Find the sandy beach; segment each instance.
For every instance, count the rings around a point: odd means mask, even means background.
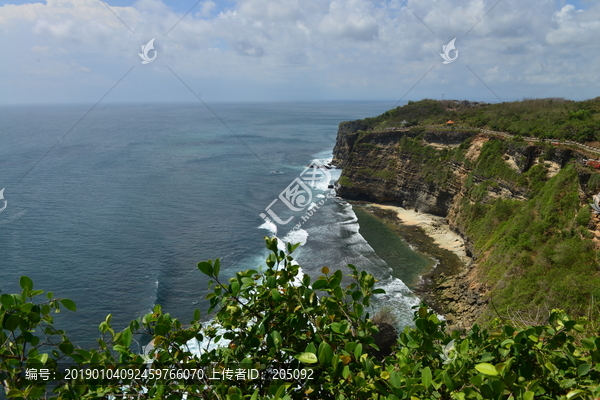
[[[465,264],[470,260],[465,251],[465,247],[463,239],[457,234],[451,231],[449,226],[443,217],[417,212],[412,210],[408,210],[399,206],[385,205],[372,203],[368,206],[394,211],[403,224],[409,226],[416,226],[422,228],[428,236],[432,238],[436,245],[452,252],[458,256]]]

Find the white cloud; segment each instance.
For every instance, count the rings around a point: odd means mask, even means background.
[[[13,59],[0,65],[0,93],[16,94],[0,101],[26,101],[31,94],[18,86],[33,76],[44,77],[44,67],[54,80],[40,83],[40,87],[65,86],[76,80],[101,90],[110,82],[115,82],[133,65],[156,73],[153,79],[155,100],[176,98],[181,92],[166,80],[173,78],[166,64],[190,84],[211,98],[237,100],[280,98],[294,99],[296,94],[315,93],[316,98],[401,98],[431,67],[436,66],[410,94],[416,96],[470,98],[495,97],[464,65],[470,66],[494,91],[507,98],[536,97],[535,93],[553,92],[564,97],[594,96],[593,88],[599,84],[597,40],[600,35],[600,4],[594,2],[585,11],[568,4],[556,9],[554,0],[501,0],[416,0],[383,2],[370,0],[239,0],[217,14],[215,1],[203,0],[188,16],[174,12],[162,0],[139,0],[131,7],[108,7],[96,0],[49,0],[45,3],[0,6],[0,41],[8,46]],[[141,45],[156,37],[157,61],[143,67],[137,55]],[[453,64],[441,65],[441,47],[455,37],[459,58]],[[136,91],[131,89],[130,100],[136,100]]]
[[[253,19],[280,22],[284,21],[288,22],[298,20],[302,15],[302,9],[299,3],[299,0],[280,0],[276,1],[266,0],[241,0],[237,6],[237,10],[240,16]]]
[[[370,2],[358,0],[353,0],[341,2],[333,0],[330,5],[329,11],[322,19],[320,25],[320,29],[324,34],[333,36],[335,38],[346,38],[367,41],[373,40],[378,36],[379,26],[373,15],[373,6]]]
[[[216,9],[217,5],[216,3],[210,0],[205,0],[200,3],[200,10],[198,13],[198,17],[205,18],[206,18],[212,15],[213,11]]]
[[[573,5],[567,4],[559,11],[553,15],[553,20],[559,25],[555,28],[547,31],[546,38],[549,44],[554,45],[586,45],[590,45],[597,49],[596,43],[600,34],[600,6],[596,5],[597,6],[586,11],[582,10],[576,10]]]

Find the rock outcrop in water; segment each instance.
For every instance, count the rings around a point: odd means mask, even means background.
[[[456,276],[435,276],[433,286],[428,289],[438,300],[442,313],[446,315],[451,327],[468,328],[483,314],[486,319],[493,317],[489,303],[492,298],[501,305],[520,304],[509,292],[517,287],[512,275],[531,264],[528,257],[538,262],[534,247],[525,247],[520,255],[523,265],[488,275],[491,258],[498,257],[492,243],[483,243],[473,235],[485,228],[478,225],[488,217],[484,215],[505,204],[509,213],[525,213],[519,208],[543,190],[547,183],[569,164],[573,165],[579,199],[575,201],[582,210],[592,193],[592,186],[587,184],[595,173],[582,166],[587,155],[573,149],[484,134],[478,129],[455,129],[414,127],[409,129],[394,128],[383,131],[363,131],[367,124],[362,121],[353,121],[340,124],[332,163],[344,169],[339,182],[338,195],[344,198],[382,203],[392,202],[405,208],[446,217],[451,228],[465,239],[468,254],[474,261]],[[583,223],[590,232],[597,230],[597,219],[592,218]],[[550,306],[547,296],[538,296],[534,304]],[[533,306],[526,295],[523,299],[524,309]],[[490,223],[490,229],[501,229],[501,221],[496,225]],[[579,234],[586,241],[584,229]],[[574,210],[579,216],[583,211]]]

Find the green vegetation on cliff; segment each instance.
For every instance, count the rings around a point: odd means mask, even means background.
[[[277,248],[277,239],[266,238],[270,252],[264,272],[250,270],[238,272],[226,282],[221,280],[219,260],[198,263],[199,270],[211,279],[210,309],[217,309],[213,324],[200,322],[200,310],[196,311],[188,326],[173,318],[157,305],[153,310],[118,333],[112,328],[110,315],[98,326],[103,337],[98,340],[98,349],[76,349],[65,332],[54,328],[52,316],[62,307],[75,312],[76,305],[68,299],[57,299],[51,292],[41,301],[36,299],[43,294],[28,277],[21,277],[21,293],[0,296],[0,381],[10,399],[191,399],[264,400],[268,399],[371,400],[459,400],[508,399],[522,400],[591,399],[600,395],[600,336],[585,334],[595,327],[583,319],[571,320],[562,310],[553,310],[546,324],[519,328],[497,321],[489,331],[475,326],[463,335],[446,333],[444,322],[425,306],[415,307],[414,328],[406,327],[389,349],[379,349],[375,343],[379,328],[369,314],[370,299],[384,290],[375,288],[374,277],[349,265],[348,278],[339,270],[332,273],[325,266],[317,279],[299,275],[299,266],[294,264],[291,254],[297,246],[288,245],[285,252]],[[195,357],[185,344],[191,339],[209,339],[215,346]],[[141,336],[155,345],[147,357],[137,354],[131,345]],[[44,370],[55,379],[49,385],[39,376],[26,376],[25,369]],[[72,363],[69,376],[59,367],[66,362]],[[207,376],[198,372],[208,368]]]
[[[390,110],[377,117],[361,120],[359,130],[382,130],[392,127],[403,127],[402,121],[406,121],[408,126],[445,125],[448,120],[454,120],[455,126],[466,127],[487,128],[523,136],[546,138],[552,138],[585,142],[600,140],[600,97],[594,99],[577,102],[563,99],[535,99],[495,104],[448,100],[440,101],[427,99],[416,102],[409,101],[407,105]]]
[[[489,323],[497,313],[543,321],[553,308],[560,308],[575,316],[585,316],[588,309],[600,307],[600,247],[596,238],[600,229],[600,219],[592,213],[588,203],[600,187],[600,172],[584,165],[585,154],[564,147],[471,133],[464,141],[458,130],[421,126],[402,131],[383,130],[405,120],[423,125],[438,124],[450,118],[468,128],[482,125],[472,119],[476,115],[489,115],[484,126],[510,131],[511,121],[527,121],[528,131],[519,133],[531,135],[539,129],[545,130],[547,121],[555,121],[552,136],[573,139],[566,124],[593,127],[596,136],[600,122],[600,98],[583,102],[548,99],[489,105],[424,100],[391,110],[378,117],[352,122],[353,129],[363,129],[353,142],[343,137],[353,135],[341,123],[336,155],[344,164],[339,193],[345,198],[395,202],[405,207],[448,217],[450,225],[467,239],[478,268],[470,274],[482,285],[477,294],[485,296],[489,304],[479,319],[479,323]],[[537,125],[529,118],[538,114]]]
[[[597,302],[600,298],[599,254],[588,228],[591,214],[589,204],[581,205],[578,194],[579,184],[576,165],[568,165],[546,183],[533,168],[528,172],[529,186],[536,188],[530,192],[531,198],[524,201],[500,198],[487,202],[472,203],[467,196],[461,200],[460,223],[464,224],[467,233],[481,257],[478,263],[487,284],[492,287],[491,298],[497,308],[503,310],[523,310],[532,311],[536,307],[554,308],[559,307],[567,309],[573,314],[584,315],[591,302]],[[487,192],[485,182],[470,187],[472,198],[480,198],[477,194],[480,188]]]

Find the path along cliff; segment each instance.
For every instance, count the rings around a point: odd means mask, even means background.
[[[347,199],[391,204],[445,218],[451,229],[465,240],[467,255],[472,259],[454,276],[432,276],[425,298],[434,304],[454,328],[469,328],[475,321],[486,322],[495,317],[519,318],[526,322],[538,322],[554,308],[562,308],[574,314],[584,314],[592,301],[597,307],[600,296],[600,264],[598,260],[600,244],[600,222],[588,204],[600,186],[600,173],[587,165],[588,159],[598,157],[599,149],[571,141],[544,140],[479,129],[435,127],[389,128],[382,131],[363,131],[364,127],[360,120],[340,124],[332,163],[344,169],[339,181],[338,194]]]

